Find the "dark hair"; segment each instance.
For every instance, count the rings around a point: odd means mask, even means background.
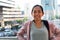
[[[32,11],[33,13],[34,8],[38,6],[38,8],[39,6],[44,14],[43,7],[40,5],[35,5],[32,9],[31,13]]]

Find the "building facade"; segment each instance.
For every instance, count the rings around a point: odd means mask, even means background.
[[[13,0],[0,0],[0,25],[1,27],[5,27],[5,22],[9,21],[20,20],[20,18],[23,18],[22,11],[19,10],[21,9],[15,8],[15,1]]]
[[[53,0],[41,0],[41,3],[43,7],[45,14],[45,19],[50,20],[52,20],[54,16],[55,6],[55,1]]]

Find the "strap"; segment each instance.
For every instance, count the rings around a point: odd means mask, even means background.
[[[47,20],[42,20],[48,31],[48,35],[49,39],[50,40],[50,36],[49,25]]]

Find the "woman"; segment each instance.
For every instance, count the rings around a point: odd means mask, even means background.
[[[49,30],[48,32],[47,28],[41,19],[41,18],[44,14],[42,6],[38,5],[35,5],[32,9],[31,15],[33,16],[34,20],[32,21],[30,21],[24,24],[22,28],[18,31],[17,36],[19,40],[60,40],[59,37],[60,39],[60,30],[55,27],[55,25],[54,25],[50,22],[48,22],[49,27],[48,25]],[[25,39],[24,34],[28,35],[27,36]],[[47,24],[46,23],[46,25],[47,25]]]

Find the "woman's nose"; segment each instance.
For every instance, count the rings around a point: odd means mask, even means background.
[[[35,15],[39,15],[39,13],[37,11]]]

